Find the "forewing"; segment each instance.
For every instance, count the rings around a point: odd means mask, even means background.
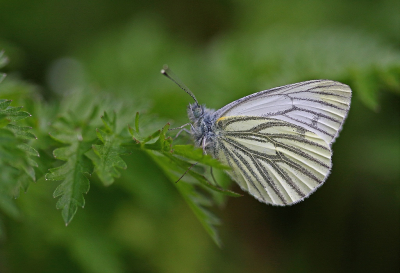
[[[215,114],[218,118],[225,117],[250,116],[268,117],[288,122],[302,127],[314,133],[330,144],[335,140],[340,130],[349,110],[351,97],[351,90],[349,86],[341,83],[329,80],[312,80],[283,86],[259,92],[245,97],[233,102],[218,110]]]
[[[229,174],[239,185],[242,189],[248,192],[261,202],[282,206],[296,203],[302,200],[322,185],[329,174],[331,167],[331,152],[330,145],[323,140],[319,135],[300,126],[284,121],[270,118],[256,117],[226,117],[216,121],[217,143],[217,158],[225,164],[231,167]]]

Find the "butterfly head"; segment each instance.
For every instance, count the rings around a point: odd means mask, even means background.
[[[195,102],[196,103],[189,104],[187,110],[190,121],[194,122],[201,118],[204,114],[204,109],[205,109],[204,105],[200,105]]]

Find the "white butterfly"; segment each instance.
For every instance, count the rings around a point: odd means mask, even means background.
[[[344,84],[330,80],[312,80],[278,87],[252,94],[235,101],[216,111],[208,109],[203,105],[199,105],[195,97],[189,89],[166,67],[161,72],[176,83],[194,99],[195,103],[188,105],[188,115],[191,122],[191,133],[197,146],[202,147],[205,153],[209,154],[232,168],[226,172],[234,179],[243,190],[248,192],[261,202],[282,206],[294,204],[301,201],[312,193],[324,183],[330,172],[332,165],[331,159],[332,153],[331,146],[340,131],[350,107],[351,93],[350,87]]]

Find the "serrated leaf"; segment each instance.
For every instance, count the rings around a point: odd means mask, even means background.
[[[79,134],[73,134],[70,132],[62,132],[56,131],[58,132],[53,132],[49,134],[50,137],[55,140],[62,143],[67,144],[72,143],[75,141],[82,140],[82,136],[78,133]]]
[[[65,145],[61,145],[53,151],[53,156],[57,159],[65,161],[65,164],[55,168],[49,169],[49,173],[44,176],[48,180],[53,180],[62,181],[53,194],[54,197],[59,197],[56,207],[62,210],[62,216],[67,226],[75,215],[79,206],[83,207],[85,203],[84,194],[89,192],[90,182],[87,176],[93,173],[94,166],[91,160],[84,154],[90,151],[93,144],[97,141],[94,128],[91,124],[95,122],[93,119],[97,116],[97,106],[89,105],[93,109],[89,109],[85,115],[80,115],[70,107],[76,107],[71,105],[68,110],[67,114],[65,114],[52,123],[53,131],[49,134],[51,138]]]
[[[157,131],[158,134],[154,134],[150,137],[157,136],[158,136],[158,139],[153,143],[147,144],[148,140],[143,141],[143,143],[145,143],[143,147],[145,149],[152,150],[169,152],[171,150],[172,142],[172,138],[168,137],[166,137],[166,134],[169,128],[170,124],[168,122],[162,129],[162,130]]]
[[[34,167],[38,167],[38,166],[37,162],[30,158],[27,159],[30,166]]]
[[[139,136],[134,136],[134,140],[135,139],[139,140],[142,144],[144,144],[160,136],[161,130],[159,130],[150,135],[144,138],[140,138]]]
[[[9,107],[1,111],[8,114],[13,114],[19,112],[23,107],[21,106],[17,106],[19,107]]]
[[[11,102],[11,100],[1,100],[0,103],[0,115],[5,116],[12,121],[18,121],[26,118],[31,116],[28,112],[22,111],[21,112],[22,107],[13,107],[9,106]]]
[[[116,130],[116,115],[114,112],[113,119],[111,119],[107,112],[104,112],[103,116],[101,118],[105,127],[108,132],[115,132]]]
[[[13,112],[8,114],[8,118],[12,121],[18,121],[26,118],[31,116],[28,112],[20,111],[18,112]]]
[[[112,121],[108,115],[105,111],[102,119],[107,131],[107,132],[100,129],[95,130],[98,137],[103,144],[101,145],[93,145],[92,150],[85,154],[92,160],[95,167],[95,171],[102,182],[106,186],[110,185],[114,182],[114,178],[118,178],[120,175],[119,169],[126,169],[127,166],[120,156],[125,150],[121,146],[122,141],[115,133],[113,130],[115,130],[116,115],[114,112],[114,117]]]
[[[86,173],[91,174],[93,169],[93,166],[90,160],[84,155],[90,148],[91,142],[75,141],[70,146],[61,148],[55,150],[54,154],[59,156],[59,159],[66,161],[64,165],[49,170],[45,177],[48,180],[64,180],[56,189],[53,194],[54,197],[60,197],[56,205],[57,209],[62,209],[62,216],[67,226],[75,215],[78,208],[78,206],[83,207],[85,203],[83,195],[88,192],[90,186],[89,181],[84,174]]]
[[[25,172],[32,181],[36,181],[35,175],[35,171],[32,167],[31,165],[27,165],[29,166],[24,166],[23,168]],[[22,187],[24,188],[24,191],[26,191],[28,187],[29,183],[28,184],[27,182],[26,187]],[[30,164],[29,161],[28,164]]]
[[[36,180],[34,167],[38,166],[29,156],[39,156],[36,150],[25,143],[25,139],[35,139],[36,137],[30,132],[31,128],[17,125],[9,122],[16,121],[31,115],[29,113],[20,111],[21,107],[10,107],[11,100],[0,100],[0,166],[2,167],[0,173],[0,192],[12,198],[17,198],[19,195],[21,187],[25,192],[27,190],[30,183]],[[8,204],[5,208],[3,205],[3,211],[12,208]]]
[[[37,137],[33,134],[29,132],[31,129],[31,127],[28,127],[20,126],[12,124],[9,124],[5,127],[8,129],[12,131],[18,137],[24,139],[37,139]]]
[[[12,101],[10,100],[5,99],[1,99],[0,102],[0,110],[4,110],[10,105]]]
[[[59,181],[65,179],[67,175],[70,171],[70,167],[66,164],[63,165],[59,167],[49,169],[49,173],[46,173],[45,178],[47,180]]]
[[[90,158],[95,166],[95,171],[104,185],[109,186],[114,182],[114,178],[120,177],[120,173],[117,168],[122,169],[126,169],[127,167],[126,163],[122,159],[119,155],[121,149],[118,147],[114,147],[111,143],[110,147],[99,145],[93,145],[93,150],[88,152],[86,155]]]
[[[33,128],[25,126],[20,126],[13,124],[9,124],[7,127],[7,129],[9,129],[13,131],[13,132],[18,131],[23,132],[27,132],[31,130]]]
[[[104,143],[105,141],[106,143],[107,133],[99,129],[97,129],[96,132],[97,137],[101,140],[100,141]]]
[[[68,159],[76,153],[76,151],[72,149],[71,148],[69,145],[68,147],[64,147],[55,149],[53,152],[54,159],[55,158],[61,160],[67,161]]]
[[[38,157],[40,156],[38,152],[32,147],[24,143],[21,144],[16,146],[20,149],[26,152],[31,156],[35,156]]]
[[[160,136],[161,132],[161,130],[158,130],[153,133],[149,134],[144,134],[138,129],[140,129],[139,122],[139,112],[136,113],[135,122],[135,128],[133,128],[130,126],[128,126],[128,130],[132,137],[134,141],[138,143],[145,144]]]

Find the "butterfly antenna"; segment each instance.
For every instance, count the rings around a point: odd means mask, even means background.
[[[171,80],[176,84],[183,90],[192,97],[197,105],[199,105],[197,100],[194,95],[186,85],[175,75],[167,65],[164,65],[163,70],[162,68],[161,73]]]

